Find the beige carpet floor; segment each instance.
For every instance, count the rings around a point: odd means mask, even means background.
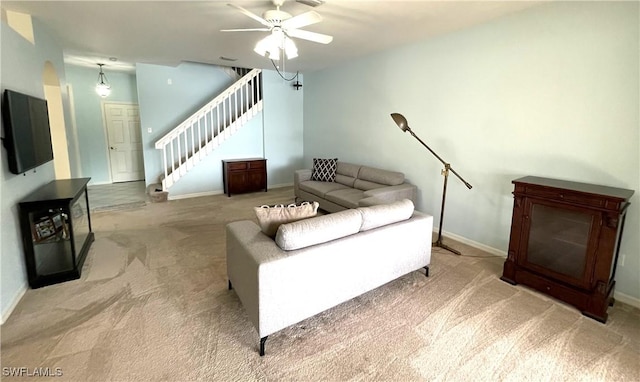
[[[433,381],[640,381],[640,310],[616,302],[605,325],[585,317],[569,306],[521,286],[512,286],[499,280],[504,260],[452,241],[446,241],[464,252],[462,257],[434,248],[430,278],[417,271],[275,334],[268,338],[265,357],[258,357],[258,337],[234,291],[227,290],[224,225],[231,220],[253,219],[252,206],[292,201],[292,188],[284,188],[256,194],[204,197],[148,205],[126,210],[93,213],[92,220],[96,237],[79,280],[28,291],[1,330],[2,380],[39,380],[32,377],[8,378],[11,368],[26,368],[26,373],[59,371],[63,376],[46,380],[106,381]]]

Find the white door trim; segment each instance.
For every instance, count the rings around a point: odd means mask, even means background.
[[[103,129],[105,141],[105,148],[106,156],[109,168],[109,181],[111,184],[114,183],[113,171],[112,166],[110,149],[109,134],[108,130],[107,121],[106,105],[108,105],[137,106],[139,111],[139,103],[134,102],[111,101],[102,99],[101,104],[101,109],[102,115]],[[142,131],[140,131],[141,135],[142,137]]]

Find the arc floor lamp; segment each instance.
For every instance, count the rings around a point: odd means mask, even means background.
[[[463,182],[468,189],[472,189],[472,185],[467,182],[452,168],[450,164],[446,162],[416,135],[410,128],[406,119],[402,114],[396,113],[392,113],[391,116],[394,121],[403,132],[408,132],[436,157],[444,166],[444,169],[440,172],[444,177],[443,191],[438,234],[437,240],[432,245],[436,246],[452,252],[458,255],[462,253],[448,246],[442,242],[442,232],[443,220],[446,196],[448,176],[450,171]]]

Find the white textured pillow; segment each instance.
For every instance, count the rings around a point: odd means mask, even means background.
[[[362,213],[363,221],[360,231],[365,231],[383,226],[389,224],[409,219],[412,215],[414,210],[414,205],[412,201],[408,199],[403,199],[403,200],[387,204],[376,205],[374,206],[356,208]]]
[[[269,237],[274,238],[278,229],[281,224],[292,222],[307,218],[316,216],[319,205],[319,203],[314,201],[315,202],[304,202],[299,205],[291,204],[287,206],[281,205],[269,206],[265,205],[258,207],[254,207],[255,212],[260,226],[263,233]]]
[[[362,222],[362,217],[360,212],[354,209],[350,209],[335,213],[281,225],[277,232],[275,240],[277,245],[284,250],[293,250],[302,248],[317,244],[323,243],[358,233]]]

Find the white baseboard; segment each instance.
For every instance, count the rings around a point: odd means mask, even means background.
[[[629,305],[640,309],[640,299],[618,292],[614,292],[614,296],[615,300]]]
[[[105,182],[89,182],[91,183],[87,185],[89,186],[93,186],[104,185],[110,185],[114,183],[107,181]]]
[[[452,233],[443,230],[443,236],[445,236],[462,243],[477,248],[494,255],[505,258],[508,256],[506,252],[486,245]]]
[[[443,231],[443,236],[445,236],[462,243],[500,257],[504,258],[508,257],[506,252],[483,244],[466,238],[449,232]],[[635,297],[631,296],[615,291],[614,296],[615,300],[629,305],[640,309],[640,299]]]
[[[206,196],[219,195],[224,193],[224,191],[222,190],[214,190],[216,191],[211,191],[196,193],[186,194],[174,196],[171,196],[170,190],[169,193],[168,200],[175,200],[186,199],[190,198]]]
[[[170,190],[169,193],[168,200],[176,200],[192,198],[197,197],[217,195],[224,194],[224,190],[214,190],[216,191],[211,191],[196,193],[186,194],[182,195],[172,196]],[[293,183],[287,183],[283,184],[279,184],[273,185],[268,186],[268,189],[280,188],[285,187],[289,187],[293,186]]]
[[[21,288],[14,299],[12,303],[6,310],[1,313],[0,318],[0,325],[4,324],[16,307],[18,303],[19,303],[26,292],[28,288],[28,286],[25,282]]]
[[[284,184],[279,184],[271,185],[270,184],[269,189],[280,188],[287,187],[291,187],[295,184],[291,183],[282,183]]]

